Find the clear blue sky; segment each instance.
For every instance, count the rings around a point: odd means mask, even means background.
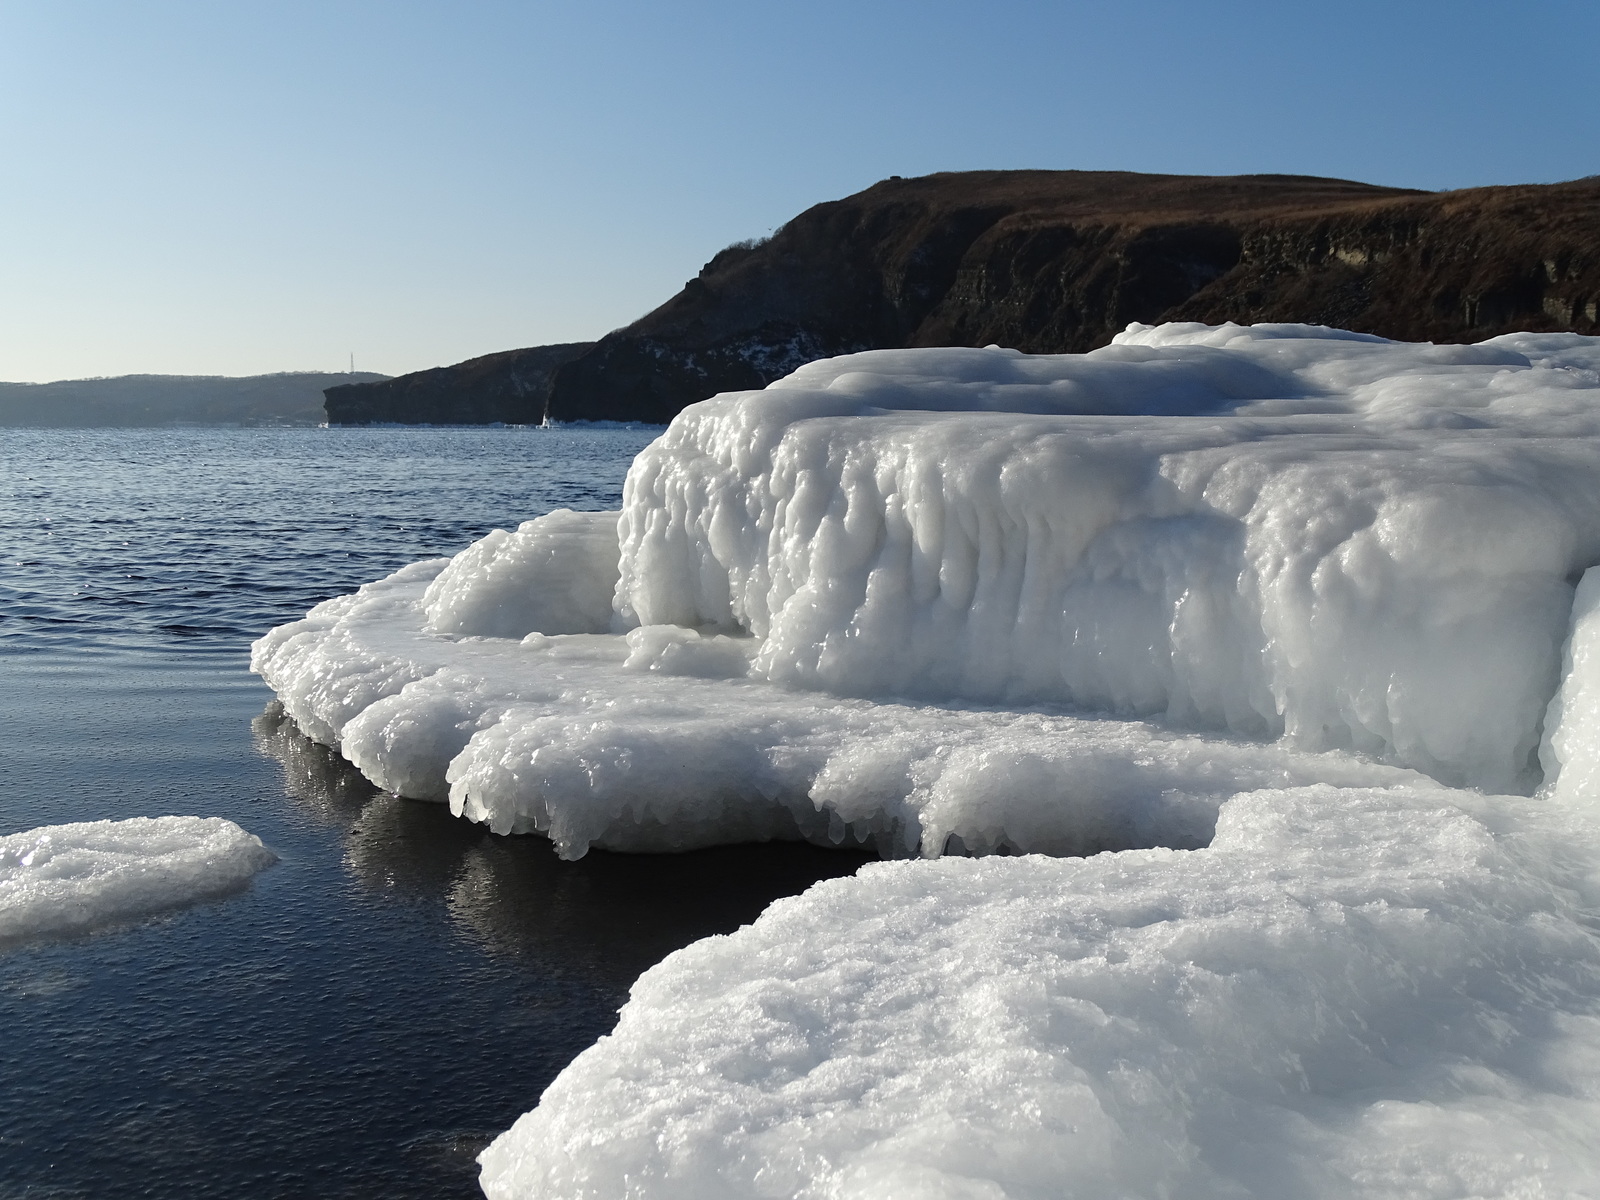
[[[1008,3],[525,2],[0,0],[0,380],[35,380],[135,372],[242,374],[287,369],[342,369],[353,350],[358,368],[397,373],[515,346],[596,337],[662,302],[727,242],[763,234],[808,205],[854,192],[890,174],[1014,167],[1319,174],[1431,189],[1565,179],[1600,172],[1600,126],[1595,97],[1600,5],[1591,0],[1509,3]]]

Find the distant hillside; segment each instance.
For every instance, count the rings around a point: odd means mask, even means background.
[[[570,343],[507,351],[480,357],[452,366],[429,369],[377,383],[354,383],[346,376],[325,391],[327,420],[332,424],[402,423],[411,424],[540,424],[543,420],[551,381],[556,370],[592,347],[593,343]]]
[[[665,422],[684,406],[720,391],[760,387],[813,359],[870,348],[998,343],[1032,352],[1084,351],[1104,344],[1131,321],[1284,321],[1328,324],[1405,340],[1474,341],[1512,330],[1600,331],[1600,177],[1565,183],[1426,193],[1331,179],[1283,176],[1193,177],[1110,172],[997,171],[886,180],[853,196],[806,209],[766,241],[727,247],[666,304],[596,343],[554,372],[544,410],[553,420],[604,419]],[[448,375],[431,394],[431,420],[473,420],[467,397],[509,385],[518,352],[476,360],[471,385],[452,393]],[[399,410],[375,403],[364,420],[406,420]],[[384,396],[406,395],[404,376],[385,387]]]
[[[316,425],[324,422],[323,390],[336,382],[385,380],[386,376],[368,372],[344,373],[294,372],[244,377],[139,375],[43,383],[0,383],[0,427],[142,427],[184,424],[219,425]]]

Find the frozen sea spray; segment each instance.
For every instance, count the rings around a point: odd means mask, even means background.
[[[1591,773],[1593,663],[1600,568],[1579,584],[1546,749],[1560,774],[1535,798],[1485,796],[1417,782],[1378,788],[1320,786],[1242,791],[1222,804],[1210,845],[1191,851],[1129,851],[1083,859],[1022,858],[876,864],[773,905],[752,925],[671,955],[637,982],[615,1032],[575,1060],[527,1115],[481,1155],[483,1191],[493,1200],[569,1197],[780,1196],[1237,1197],[1327,1198],[1588,1195],[1600,1170],[1600,937],[1600,806]]]
[[[220,896],[239,888],[277,857],[254,836],[226,819],[185,816],[163,816],[52,825],[0,837],[0,945],[39,938],[81,934]]]

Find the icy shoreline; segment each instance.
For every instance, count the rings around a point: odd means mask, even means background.
[[[252,661],[308,735],[336,746],[376,783],[508,831],[542,831],[569,857],[595,846],[653,851],[772,837],[875,844],[887,855],[1036,851],[1097,857],[880,864],[771,908],[754,926],[676,954],[640,979],[616,1033],[580,1057],[482,1162],[490,1196],[1005,1195],[1461,1195],[1575,1187],[1595,1173],[1600,1001],[1592,808],[1600,575],[1580,576],[1600,559],[1600,340],[1520,334],[1475,346],[1413,346],[1310,327],[1135,327],[1102,352],[1034,358],[999,350],[880,351],[811,364],[762,392],[725,395],[686,410],[633,464],[620,514],[555,513],[327,603],[257,642]]]

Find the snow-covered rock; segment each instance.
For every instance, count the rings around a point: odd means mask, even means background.
[[[1001,350],[884,351],[813,363],[760,393],[723,396],[688,409],[629,472],[623,519],[619,610],[626,619],[749,632],[758,642],[753,676],[848,695],[1062,704],[1288,741],[1309,749],[1350,748],[1460,784],[1526,789],[1576,571],[1600,559],[1600,351],[1585,337],[1503,338],[1481,346],[1414,346],[1301,327],[1167,327],[1133,331],[1094,354],[1032,357]]]
[[[611,602],[619,573],[615,514],[583,513],[562,510],[523,524],[514,532],[495,530],[459,554],[432,580],[422,598],[427,630],[438,635],[520,637],[537,630],[548,634],[599,633],[611,628]]]
[[[120,924],[231,892],[277,859],[255,836],[226,819],[188,816],[162,816],[61,824],[0,836],[0,945],[43,937],[72,935]]]

